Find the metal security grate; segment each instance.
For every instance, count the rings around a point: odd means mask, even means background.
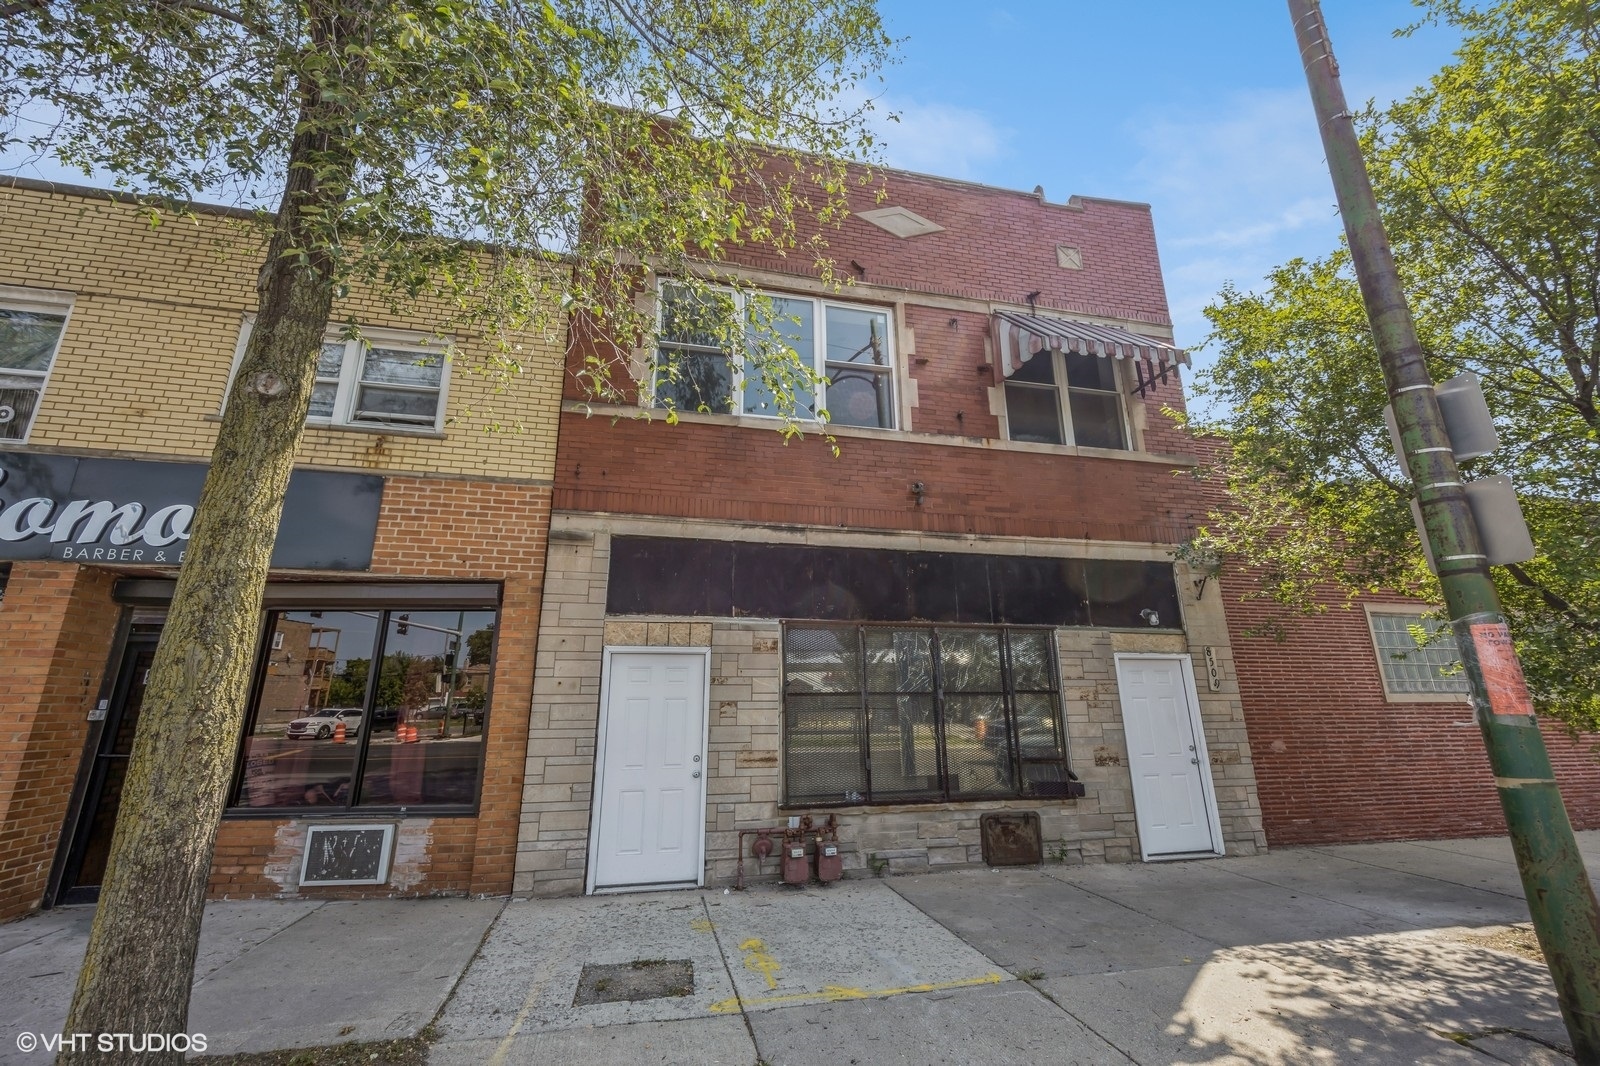
[[[911,627],[794,623],[784,630],[784,757],[786,802],[791,805],[844,805],[1072,794],[1059,712],[1059,686],[1052,630],[997,627]]]

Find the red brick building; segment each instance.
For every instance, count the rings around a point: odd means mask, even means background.
[[[1423,622],[1433,605],[1396,597],[1372,597],[1347,610],[1331,592],[1326,613],[1286,620],[1264,601],[1246,598],[1249,573],[1223,579],[1239,689],[1252,742],[1266,838],[1273,846],[1504,834],[1505,822],[1484,744],[1448,641],[1419,650],[1405,627]],[[1574,736],[1547,719],[1542,728],[1571,822],[1578,829],[1600,828],[1600,736]],[[1271,619],[1283,624],[1284,639],[1258,631]]]
[[[593,406],[571,386],[562,412],[516,888],[543,895],[644,885],[712,883],[776,873],[750,857],[757,830],[834,819],[845,869],[901,871],[984,861],[1005,831],[984,816],[1011,815],[1024,845],[1036,827],[1045,857],[1074,862],[1251,852],[1264,845],[1252,766],[1216,585],[1205,591],[1170,556],[1197,516],[1192,444],[1161,411],[1183,404],[1150,212],[1144,205],[1076,196],[1067,202],[968,183],[889,171],[882,201],[861,190],[856,212],[826,239],[848,286],[825,286],[803,262],[739,247],[728,250],[741,288],[695,294],[674,278],[651,278],[644,294],[660,311],[659,346],[622,355],[631,394],[619,405]],[[711,340],[689,322],[708,306],[721,315],[747,315],[822,379],[800,404],[828,410],[836,456],[814,422],[800,441],[775,433],[770,392],[739,344]],[[668,396],[681,417],[667,425]]]

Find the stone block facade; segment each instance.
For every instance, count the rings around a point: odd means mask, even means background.
[[[606,616],[611,532],[669,527],[678,535],[692,530],[684,524],[557,514],[554,519],[535,681],[514,891],[557,896],[585,890],[604,651],[608,648],[691,647],[709,649],[705,876],[708,884],[729,884],[737,875],[740,830],[783,826],[791,815],[838,816],[843,863],[849,876],[910,873],[983,862],[978,819],[991,811],[1025,809],[1039,812],[1046,860],[1072,863],[1137,861],[1141,855],[1116,671],[1117,653],[1175,654],[1191,657],[1225,850],[1230,854],[1252,854],[1265,846],[1253,774],[1253,763],[1236,685],[1228,679],[1209,689],[1203,650],[1215,641],[1226,647],[1226,627],[1217,593],[1185,605],[1184,634],[1061,628],[1055,631],[1069,764],[1086,785],[1086,796],[1075,800],[1038,799],[859,807],[817,811],[782,806],[782,627],[774,619]],[[776,858],[760,868],[746,850],[746,880],[776,878]],[[731,536],[729,528],[692,527],[702,535]],[[850,540],[848,533],[816,534],[829,543]],[[996,542],[982,542],[967,550],[996,550]]]

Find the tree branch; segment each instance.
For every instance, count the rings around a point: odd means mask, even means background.
[[[1505,568],[1519,584],[1536,592],[1547,607],[1566,618],[1574,627],[1591,632],[1600,632],[1600,621],[1584,617],[1573,605],[1558,594],[1530,576],[1518,564],[1508,564]]]
[[[158,6],[176,10],[188,10],[215,16],[238,25],[258,35],[264,35],[266,31],[264,26],[224,7],[204,0],[164,0]],[[40,0],[28,0],[31,4]]]

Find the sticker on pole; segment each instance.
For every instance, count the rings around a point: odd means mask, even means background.
[[[1492,713],[1501,716],[1532,716],[1534,712],[1520,665],[1515,652],[1508,626],[1501,623],[1474,624],[1470,626],[1473,647]]]

